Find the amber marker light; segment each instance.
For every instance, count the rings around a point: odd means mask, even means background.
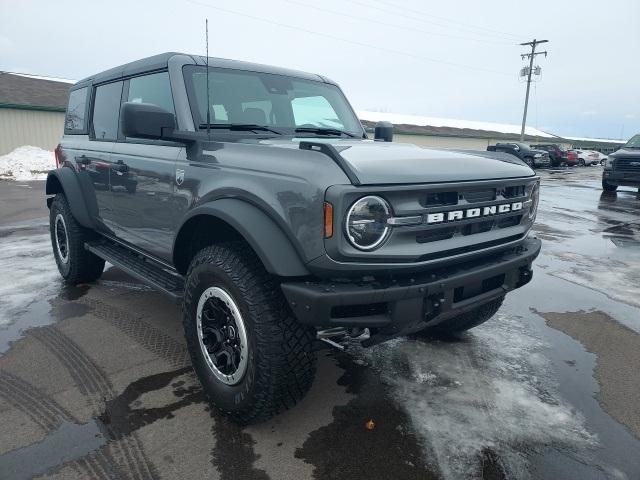
[[[333,205],[328,202],[324,202],[324,238],[331,238],[333,235]]]

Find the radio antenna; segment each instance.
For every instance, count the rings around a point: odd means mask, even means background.
[[[205,21],[206,50],[206,87],[207,109],[207,136],[210,141],[210,126],[211,122],[210,109],[210,96],[209,73],[209,56],[208,49],[209,45],[208,28],[208,18],[206,18]]]

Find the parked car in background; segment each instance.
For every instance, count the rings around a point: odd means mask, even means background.
[[[604,165],[606,160],[609,157],[601,152],[596,152],[598,155],[598,157],[600,165]]]
[[[578,166],[587,166],[596,165],[600,163],[599,153],[591,150],[575,150],[578,157]]]
[[[555,144],[538,144],[530,146],[532,148],[548,152],[551,161],[551,165],[555,167],[560,166],[567,163],[567,150],[563,147],[559,145]]]
[[[567,153],[567,158],[566,162],[567,166],[577,166],[578,164],[578,155],[575,150],[568,150]]]
[[[519,142],[511,142],[509,143],[498,143],[493,146],[488,146],[486,150],[490,151],[505,152],[513,155],[521,159],[529,166],[533,168],[545,167],[549,167],[551,164],[549,153],[543,150],[532,149],[529,145]]]
[[[602,184],[603,190],[611,192],[617,190],[618,186],[628,186],[637,188],[640,193],[640,134],[636,134],[624,146],[615,152],[609,155],[604,165],[602,180]]]

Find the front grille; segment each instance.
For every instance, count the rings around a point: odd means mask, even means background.
[[[614,170],[622,172],[636,173],[640,173],[640,157],[635,158],[621,158],[615,159],[614,166]]]

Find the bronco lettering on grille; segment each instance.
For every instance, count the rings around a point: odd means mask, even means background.
[[[503,214],[522,210],[523,206],[523,202],[514,202],[512,203],[488,206],[480,208],[472,208],[464,210],[452,210],[447,212],[431,213],[427,215],[427,224],[431,224],[445,222],[449,222],[471,218],[485,217],[499,214]]]

